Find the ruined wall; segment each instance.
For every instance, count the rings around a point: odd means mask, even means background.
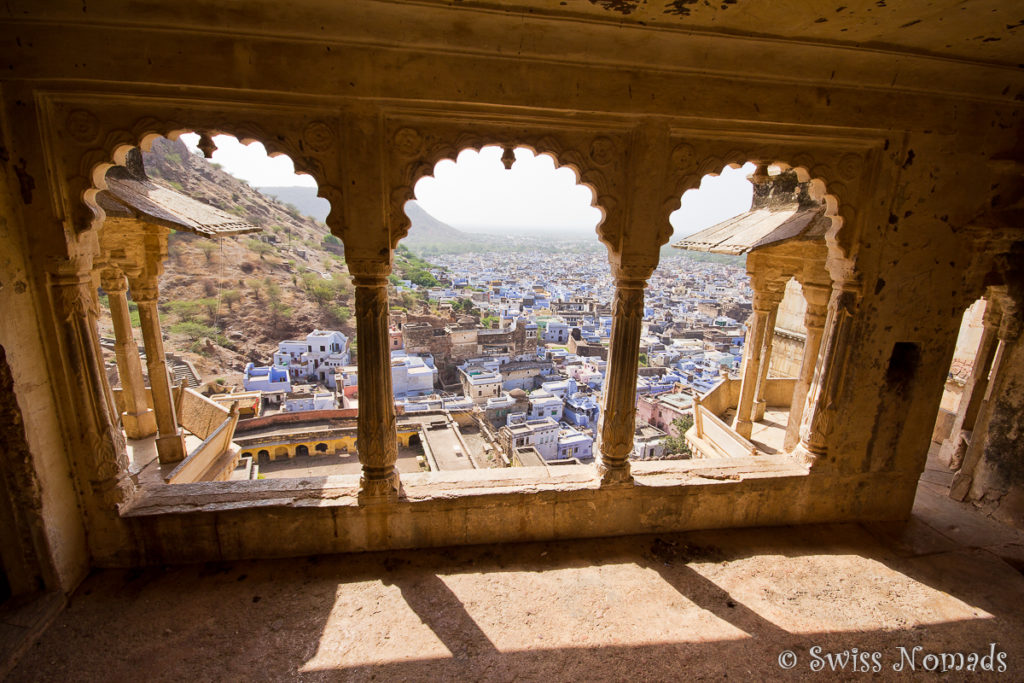
[[[403,332],[406,352],[411,354],[422,353],[428,353],[433,355],[436,361],[441,361],[451,356],[451,342],[449,337],[444,331],[443,325],[436,325],[416,322],[418,323],[407,323],[403,328]]]

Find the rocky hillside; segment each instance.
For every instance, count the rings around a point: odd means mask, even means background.
[[[171,234],[165,270],[160,280],[162,321],[168,351],[181,353],[194,363],[207,382],[221,377],[234,384],[247,361],[268,362],[280,341],[319,328],[339,329],[354,339],[353,290],[345,265],[342,245],[323,224],[274,199],[264,195],[188,149],[183,143],[159,139],[144,157],[147,172],[154,181],[238,216],[262,228],[259,233],[211,240],[180,232]],[[100,334],[110,335],[109,320]]]

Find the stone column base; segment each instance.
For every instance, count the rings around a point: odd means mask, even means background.
[[[620,465],[607,465],[599,461],[596,466],[598,478],[602,486],[633,485],[634,480],[630,470],[630,464],[628,460]]]
[[[172,463],[179,462],[184,459],[187,453],[184,442],[184,435],[179,431],[178,433],[165,436],[159,436],[156,441],[159,463]]]
[[[757,422],[763,419],[765,414],[767,405],[765,401],[755,401],[753,406],[753,410],[752,421]]]
[[[752,422],[748,420],[736,420],[733,425],[733,430],[742,437],[749,440],[752,435]]]
[[[825,453],[816,453],[808,448],[805,442],[800,441],[793,450],[793,455],[808,466],[814,465]]]
[[[158,432],[155,414],[152,409],[146,409],[145,411],[135,414],[125,412],[121,414],[122,424],[127,438],[134,440],[144,439],[155,435]]]
[[[397,468],[381,473],[367,473],[364,467],[364,473],[360,480],[360,488],[358,494],[358,500],[360,504],[397,501],[400,493],[400,480]]]

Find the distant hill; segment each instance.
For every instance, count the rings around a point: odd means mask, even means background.
[[[354,292],[345,264],[342,245],[314,218],[305,216],[292,197],[286,200],[291,207],[235,178],[187,148],[183,141],[153,140],[151,151],[143,154],[146,170],[153,182],[168,187],[261,227],[261,232],[210,240],[185,232],[173,232],[168,239],[168,254],[159,283],[161,318],[169,350],[184,354],[197,368],[205,381],[219,376],[231,383],[240,382],[240,372],[247,362],[267,363],[280,342],[318,328],[339,329],[353,338],[356,331],[352,314]],[[101,320],[101,333],[109,334],[110,320]],[[315,200],[314,190],[302,193]],[[303,191],[307,188],[281,188]]]
[[[467,242],[479,242],[488,240],[482,236],[463,232],[439,220],[429,213],[414,200],[406,204],[405,211],[411,222],[411,226],[408,236],[402,241],[410,246],[438,243],[456,244]]]
[[[316,188],[296,186],[273,186],[255,188],[261,193],[272,197],[284,204],[293,206],[302,214],[321,222],[325,221],[331,208],[329,202],[325,199],[318,197]]]

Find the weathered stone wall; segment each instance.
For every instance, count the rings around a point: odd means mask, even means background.
[[[37,220],[36,226],[52,229],[54,219],[41,220],[48,212],[41,194],[46,184],[30,172],[26,165],[34,160],[33,168],[42,168],[32,154],[11,158],[13,132],[6,124],[6,110],[0,111],[0,292],[0,306],[5,322],[0,327],[3,382],[0,392],[4,403],[0,439],[0,449],[10,488],[8,503],[26,515],[14,520],[14,534],[23,539],[30,534],[34,566],[20,576],[4,559],[15,591],[34,589],[40,580],[46,589],[70,592],[86,574],[90,560],[85,524],[72,476],[68,453],[68,426],[61,423],[65,398],[53,395],[60,389],[50,373],[61,364],[52,362],[58,352],[53,339],[41,335],[41,319],[49,316],[45,293],[39,291],[47,281],[39,260],[28,253],[26,217]],[[42,249],[47,230],[42,230],[34,248]]]
[[[676,32],[611,22],[568,23],[565,18],[450,8],[438,3],[322,3],[323,23],[260,0],[227,23],[211,1],[188,0],[174,5],[140,4],[130,16],[113,4],[90,5],[87,18],[78,7],[41,2],[7,14],[0,30],[3,141],[0,192],[0,332],[38,481],[55,584],[69,588],[93,564],[126,564],[724,526],[906,517],[924,463],[962,312],[997,272],[981,252],[1002,249],[994,234],[1010,225],[1005,211],[1021,199],[1019,169],[1024,74],[977,59],[934,59],[914,50],[898,54],[828,44],[704,34],[681,40]],[[818,416],[825,452],[815,454],[810,475],[789,465],[723,482],[720,472],[689,472],[656,486],[598,487],[593,478],[561,487],[466,484],[473,495],[450,496],[432,485],[406,487],[407,499],[361,507],[347,488],[330,505],[307,488],[292,495],[265,482],[181,486],[174,506],[132,500],[120,469],[124,448],[104,417],[104,380],[96,374],[87,279],[95,255],[98,218],[85,204],[106,165],[149,136],[187,129],[217,130],[263,141],[271,152],[286,152],[332,202],[331,228],[344,242],[349,266],[364,265],[364,326],[387,317],[376,293],[404,227],[401,209],[417,179],[464,147],[525,143],[576,169],[606,216],[598,229],[621,289],[615,304],[621,322],[634,329],[637,296],[670,235],[668,215],[704,175],[752,159],[790,163],[811,178],[835,214],[827,268],[844,293],[823,344],[829,360]],[[1006,440],[1019,430],[1019,384],[1007,383],[996,403],[999,434],[985,460],[992,486],[1016,486],[1017,448]],[[117,505],[158,513],[123,522]],[[204,494],[231,499],[195,513]],[[608,448],[629,450],[616,426]],[[443,358],[443,341],[430,339],[425,349]],[[1008,377],[1019,377],[1020,359],[1011,357]],[[717,55],[713,78],[705,68],[707,54]],[[397,25],[404,27],[400,45],[389,39]]]
[[[774,337],[769,367],[769,377],[798,377],[802,362],[805,338],[778,329]]]

